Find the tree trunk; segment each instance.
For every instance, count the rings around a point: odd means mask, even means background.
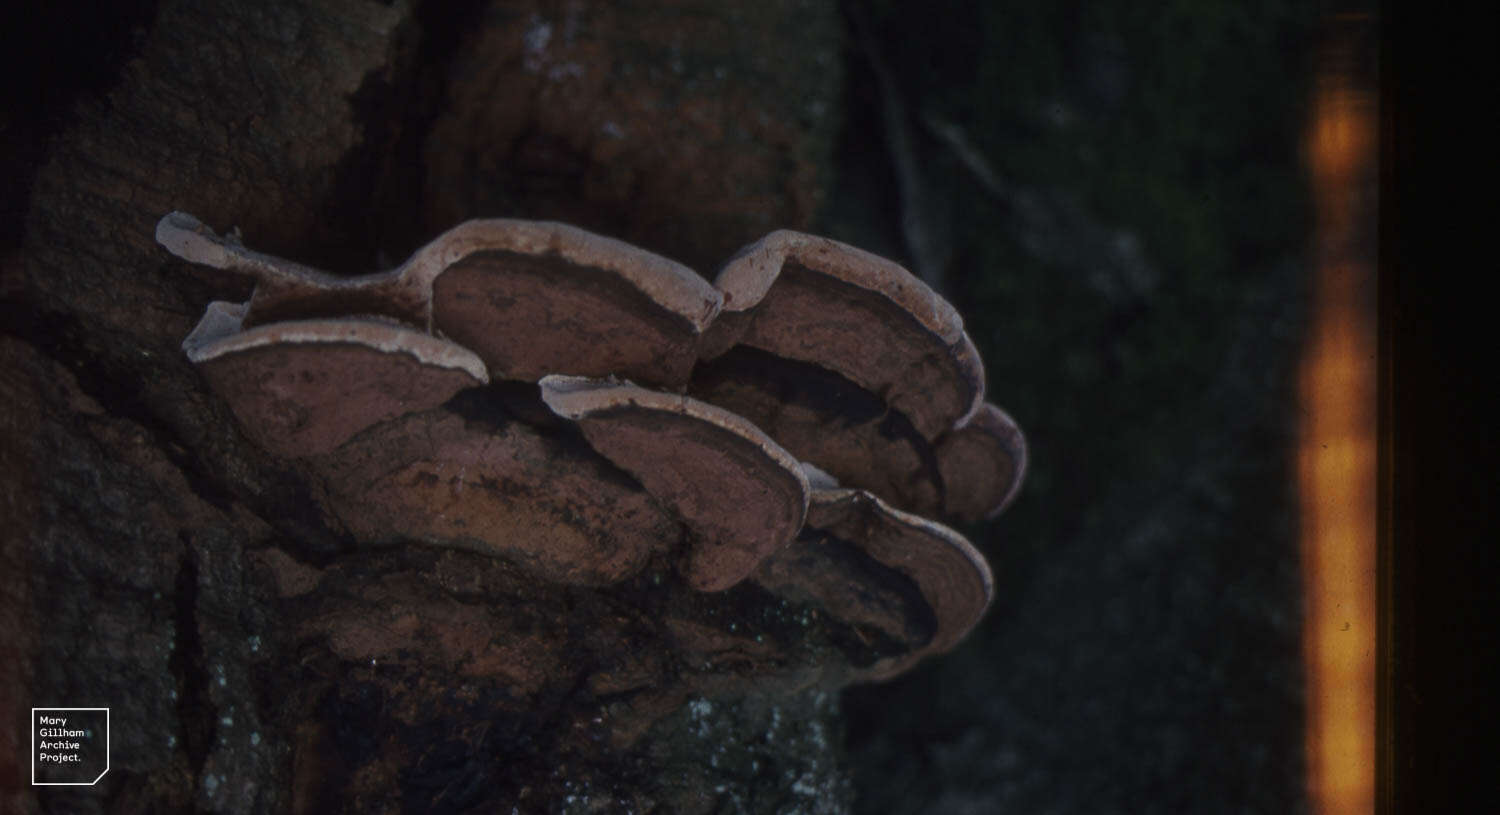
[[[840,27],[831,4],[688,1],[658,7],[593,2],[319,3],[204,0],[116,10],[110,19],[66,9],[20,53],[72,66],[5,113],[15,183],[3,262],[0,403],[0,711],[0,809],[16,812],[635,811],[841,811],[850,794],[838,763],[834,698],[816,691],[762,698],[704,698],[662,665],[624,691],[593,680],[604,670],[577,655],[624,654],[628,642],[543,652],[492,650],[486,667],[469,659],[502,631],[513,645],[530,629],[557,629],[563,642],[617,631],[598,622],[635,604],[631,586],[601,593],[536,586],[476,554],[354,549],[320,514],[298,474],[250,444],[178,348],[210,299],[245,300],[248,282],[229,292],[156,246],[152,228],[164,213],[184,209],[220,230],[237,227],[251,246],[348,274],[389,266],[456,221],[484,215],[558,219],[638,243],[704,271],[771,228],[806,226],[821,198],[840,91]],[[111,771],[94,787],[40,787],[29,784],[29,707],[110,707]]]

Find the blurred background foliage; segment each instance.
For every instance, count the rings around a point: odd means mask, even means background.
[[[833,193],[821,227],[836,237],[921,264],[923,243],[987,362],[990,398],[1012,412],[1029,437],[1032,469],[1017,503],[997,520],[968,530],[996,567],[997,599],[985,623],[961,649],[894,685],[855,689],[845,695],[861,812],[1297,812],[1303,805],[1301,633],[1293,470],[1297,409],[1293,377],[1306,311],[1310,214],[1303,145],[1319,6],[1286,1],[910,3],[850,0],[849,111]]]

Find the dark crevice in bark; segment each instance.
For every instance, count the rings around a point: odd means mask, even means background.
[[[332,268],[361,273],[395,266],[431,236],[425,233],[422,193],[426,181],[423,155],[429,131],[440,113],[446,97],[447,77],[453,56],[459,49],[465,32],[473,31],[486,4],[473,0],[450,3],[423,3],[396,38],[395,55],[387,67],[371,73],[349,100],[363,132],[359,145],[340,162],[325,208],[336,255],[316,259]]]
[[[194,777],[200,776],[215,735],[215,715],[209,693],[210,677],[206,665],[197,616],[199,571],[196,552],[188,535],[184,533],[179,536],[184,546],[175,580],[174,647],[168,663],[177,684],[176,708],[182,749],[191,765]]]

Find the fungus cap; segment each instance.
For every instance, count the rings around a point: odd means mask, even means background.
[[[670,547],[682,534],[681,524],[662,510],[647,492],[590,449],[578,435],[546,432],[510,416],[468,415],[452,403],[376,425],[331,453],[306,462],[319,479],[331,511],[358,540],[372,544],[410,540],[504,557],[530,574],[557,584],[606,586],[637,573],[653,553]],[[463,399],[479,402],[491,394],[481,391]]]
[[[703,355],[714,357],[739,343],[836,370],[906,414],[925,437],[932,439],[969,416],[984,397],[984,369],[956,311],[932,289],[896,263],[830,239],[784,230],[772,233],[744,249],[721,269],[714,284],[723,294],[723,313],[705,341]]]
[[[251,277],[257,284],[241,320],[245,327],[285,319],[347,316],[358,313],[377,314],[427,330],[427,293],[421,281],[411,280],[397,270],[357,276],[339,276],[289,260],[249,249],[232,237],[221,237],[189,213],[174,211],[161,218],[155,230],[156,241],[174,255],[191,263]]]
[[[904,413],[892,409],[883,399],[830,369],[740,345],[714,359],[700,362],[689,385],[690,394],[749,419],[791,454],[826,471],[843,486],[869,490],[902,509],[928,515],[940,514],[943,506],[942,483],[932,443],[919,432]]]
[[[250,275],[263,284],[274,284],[311,289],[333,288],[360,284],[357,279],[342,278],[284,259],[250,250],[234,239],[219,236],[191,214],[174,210],[158,220],[154,235],[157,242],[175,256],[194,264]]]
[[[173,211],[158,222],[156,240],[174,254],[190,262],[249,275],[258,281],[243,323],[250,325],[299,318],[378,314],[445,336],[473,350],[486,362],[493,377],[535,381],[548,373],[600,376],[619,375],[659,384],[682,384],[697,357],[698,337],[720,312],[721,294],[689,268],[640,248],[566,224],[508,219],[473,220],[450,229],[416,252],[395,270],[354,277],[340,277],[251,250],[219,236],[188,214]]]
[[[690,586],[701,591],[720,591],[741,582],[763,559],[792,540],[802,526],[807,511],[809,486],[799,462],[745,418],[689,397],[656,391],[621,382],[554,375],[541,379],[542,398],[556,414],[575,421],[596,450],[631,475],[684,522],[692,534],[692,544],[683,570]]]
[[[718,314],[722,300],[717,290],[688,268],[642,249],[565,224],[511,220],[485,220],[460,225],[414,255],[402,272],[430,279],[432,326],[484,357],[496,377],[535,381],[550,373],[599,377],[612,375],[654,384],[677,385],[685,382],[696,359],[699,336]]]
[[[663,555],[674,557],[691,593],[669,582],[667,623],[679,653],[704,657],[694,682],[781,679],[794,683],[885,679],[957,644],[984,614],[994,591],[989,566],[961,535],[924,515],[975,518],[996,513],[1013,498],[1026,468],[1025,440],[1004,411],[982,402],[984,380],[979,356],[952,307],[898,265],[837,242],[791,232],[774,232],[730,260],[713,288],[687,269],[643,250],[563,224],[506,220],[472,221],[453,228],[390,271],[346,279],[248,250],[179,212],[158,223],[157,239],[175,254],[196,263],[255,276],[258,287],[247,305],[214,303],[182,346],[261,448],[294,461],[326,515],[363,544],[419,542],[501,556],[529,576],[567,585],[606,585],[626,579]],[[800,626],[775,617],[790,597],[801,610]]]
[[[936,454],[945,487],[944,513],[968,521],[994,518],[1014,500],[1024,480],[1028,464],[1027,446],[1024,435],[1014,420],[994,403],[985,403],[966,423],[945,435],[936,446]]]
[[[959,533],[941,524],[895,508],[866,491],[849,489],[816,489],[810,498],[807,527],[824,531],[863,550],[866,555],[885,566],[909,577],[935,616],[936,627],[926,643],[908,654],[883,659],[861,672],[861,679],[884,680],[900,674],[928,655],[946,652],[958,644],[981,619],[993,598],[993,577],[986,559]]]
[[[400,415],[436,406],[463,389],[487,383],[488,377],[480,358],[460,346],[400,325],[368,319],[298,320],[241,329],[245,306],[215,301],[182,347],[236,414],[247,435],[269,452],[292,459],[331,451],[370,426]]]

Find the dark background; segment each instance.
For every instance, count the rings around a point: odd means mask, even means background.
[[[910,112],[914,158],[928,187],[928,230],[944,235],[952,256],[947,287],[988,363],[991,398],[1010,410],[1029,436],[1033,465],[1019,501],[999,520],[972,530],[996,568],[998,592],[991,614],[963,648],[886,687],[854,689],[845,695],[860,812],[1296,812],[1304,806],[1300,608],[1293,467],[1298,409],[1293,373],[1308,311],[1310,213],[1303,145],[1321,16],[1309,3],[1167,5],[1155,3],[875,5],[866,19]],[[882,101],[865,53],[852,61],[850,127],[828,230],[866,246],[900,234],[901,189],[883,144],[872,143]],[[1001,182],[987,186],[922,119],[957,122]]]

